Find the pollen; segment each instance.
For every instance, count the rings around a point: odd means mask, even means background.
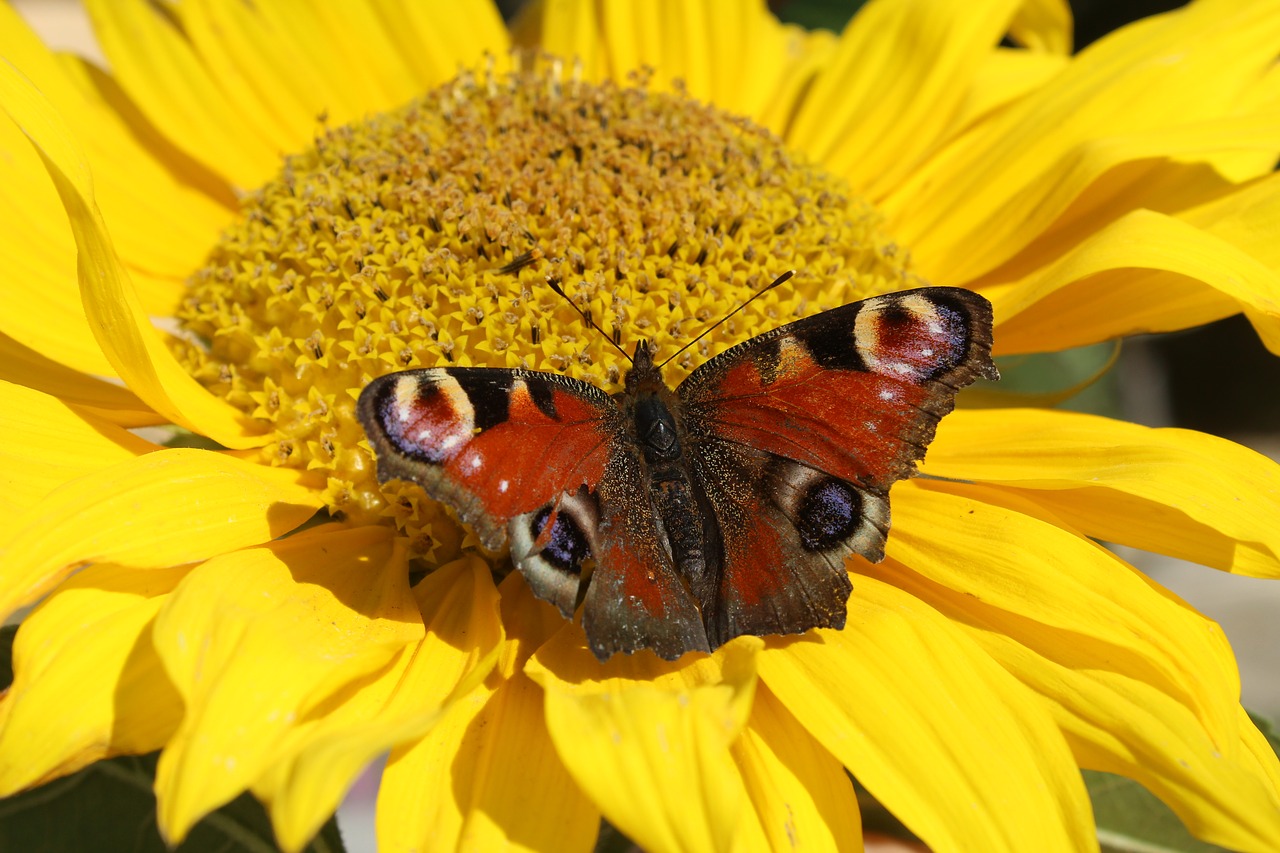
[[[338,128],[318,123],[313,148],[285,157],[275,180],[243,196],[240,213],[191,279],[179,317],[189,336],[174,344],[187,367],[204,385],[275,429],[263,461],[316,473],[331,511],[358,523],[395,523],[427,567],[477,544],[446,510],[406,484],[379,486],[369,446],[353,413],[357,394],[371,378],[394,371],[435,366],[520,367],[559,372],[618,391],[627,365],[610,338],[630,352],[642,338],[655,343],[659,360],[675,353],[777,276],[794,268],[795,278],[757,300],[665,367],[672,386],[709,357],[749,337],[826,308],[916,284],[907,255],[884,233],[878,211],[764,129],[677,92],[657,92],[638,74],[623,85],[582,83],[558,61],[526,59],[518,72],[467,72],[398,110]]]

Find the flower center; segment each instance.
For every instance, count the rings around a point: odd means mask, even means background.
[[[465,74],[401,109],[318,134],[314,148],[286,159],[279,177],[244,198],[242,216],[227,230],[193,279],[178,319],[207,346],[183,345],[181,355],[196,378],[246,412],[274,425],[267,461],[323,475],[329,507],[361,523],[391,518],[410,537],[413,554],[431,563],[450,559],[468,543],[455,520],[415,489],[395,484],[380,487],[353,408],[358,391],[374,376],[406,368],[444,365],[522,367],[563,372],[617,390],[626,361],[547,285],[555,282],[629,351],[641,337],[654,341],[660,358],[674,352],[779,274],[795,268],[796,278],[752,304],[665,368],[673,385],[706,358],[742,340],[807,314],[913,283],[905,257],[881,231],[879,214],[840,182],[792,154],[769,132],[677,93],[653,93],[637,78],[630,87],[563,80],[554,62],[505,76]]]

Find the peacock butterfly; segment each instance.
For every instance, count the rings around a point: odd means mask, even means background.
[[[639,342],[621,392],[611,395],[593,385],[554,373],[492,368],[433,368],[394,373],[372,380],[359,397],[358,414],[377,457],[379,480],[409,480],[454,509],[491,550],[505,545],[534,592],[570,618],[581,603],[587,643],[599,659],[647,648],[670,661],[689,651],[710,651],[739,635],[798,634],[816,627],[843,628],[851,582],[844,566],[850,554],[881,561],[890,521],[888,489],[912,473],[959,389],[980,377],[999,378],[991,359],[992,313],[988,300],[963,288],[929,287],[878,296],[801,319],[741,343],[701,364],[674,391],[664,382],[649,342]]]

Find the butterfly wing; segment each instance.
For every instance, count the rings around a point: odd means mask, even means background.
[[[431,497],[453,506],[462,521],[472,525],[485,546],[497,550],[510,540],[512,560],[525,575],[533,591],[571,617],[589,578],[583,623],[597,656],[649,647],[670,658],[707,644],[697,609],[661,545],[634,447],[615,401],[595,386],[555,374],[487,368],[439,368],[400,372],[372,380],[360,396],[356,411],[376,454],[380,481],[399,479],[418,483]]]
[[[714,509],[724,547],[718,574],[697,590],[712,648],[740,634],[798,633],[813,627],[842,627],[850,585],[843,563],[854,552],[872,561],[881,560],[889,522],[888,489],[894,481],[911,475],[933,436],[938,420],[953,408],[956,391],[980,377],[999,378],[990,357],[992,315],[988,301],[969,291],[952,288],[925,288],[880,296],[803,319],[737,345],[699,368],[679,387],[694,476]]]

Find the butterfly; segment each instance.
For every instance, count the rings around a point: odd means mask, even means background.
[[[639,341],[621,391],[612,395],[594,385],[555,373],[516,369],[446,367],[403,371],[374,379],[362,390],[356,410],[377,458],[379,480],[409,480],[452,508],[490,550],[509,545],[511,558],[535,593],[571,618],[580,605],[587,643],[599,660],[647,648],[670,661],[689,651],[708,652],[740,635],[794,634],[818,627],[843,628],[852,587],[845,563],[855,553],[872,562],[882,560],[890,523],[888,492],[893,482],[911,475],[958,391],[979,377],[999,378],[991,358],[992,310],[986,299],[964,288],[930,287],[877,296],[801,319],[740,343],[702,364],[673,390],[664,382],[650,342]]]

